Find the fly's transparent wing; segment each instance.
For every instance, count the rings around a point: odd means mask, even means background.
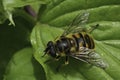
[[[85,13],[79,14],[73,19],[73,20],[69,26],[67,26],[67,27],[63,33],[62,36],[64,36],[70,33],[73,33],[82,31],[83,27],[83,25],[87,22],[89,15],[89,13],[87,12],[83,12]]]
[[[103,58],[102,60],[99,54],[98,54],[94,51],[90,49],[88,49],[86,48],[83,52],[79,52],[75,54],[75,53],[70,55],[72,56],[72,57],[82,61],[93,65],[104,69],[109,66],[108,65],[107,63],[103,61]]]

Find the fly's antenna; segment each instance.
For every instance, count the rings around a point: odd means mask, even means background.
[[[40,57],[44,57],[47,53],[48,49],[47,47],[44,51],[44,54]]]

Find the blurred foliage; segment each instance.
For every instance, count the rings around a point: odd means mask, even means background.
[[[119,80],[120,78],[120,71],[119,66],[120,68],[120,56],[119,51],[120,53],[120,35],[119,37],[120,31],[120,1],[118,0],[24,0],[1,0],[0,3],[0,58],[0,80],[28,80],[26,79],[33,80],[57,80],[55,79],[64,80]],[[70,24],[74,17],[84,11],[86,11],[90,13],[89,19],[87,24],[85,25],[88,29],[94,25],[99,24],[100,26],[92,32],[93,39],[95,40],[96,49],[95,49],[100,55],[109,65],[109,67],[104,70],[94,66],[90,67],[90,65],[72,58],[70,58],[70,64],[64,67],[59,71],[61,72],[56,72],[56,69],[57,65],[64,63],[64,58],[63,58],[58,61],[54,61],[50,63],[46,64],[43,62],[50,58],[49,56],[45,56],[44,58],[41,57],[48,41],[53,40],[58,36],[60,36],[64,30],[63,30],[66,26]]]

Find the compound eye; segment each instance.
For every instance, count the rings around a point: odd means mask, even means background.
[[[50,50],[50,54],[52,57],[56,57],[56,52],[53,46],[52,46]]]

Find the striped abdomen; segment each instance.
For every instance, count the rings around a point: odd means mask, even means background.
[[[81,47],[82,48],[82,47],[89,48],[89,49],[94,49],[95,45],[94,45],[94,42],[90,35],[88,35],[87,33],[75,33],[75,34],[71,35],[71,39],[73,39],[74,43],[72,44],[73,46],[72,47],[75,47],[75,49],[76,51],[79,51]],[[69,34],[68,37],[70,37]],[[74,45],[73,44],[74,44]]]

